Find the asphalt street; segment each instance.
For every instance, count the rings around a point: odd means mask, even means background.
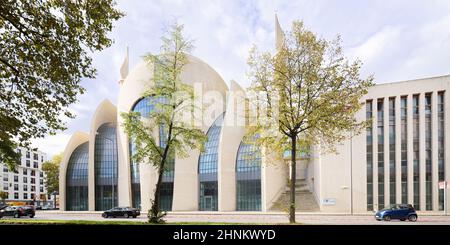
[[[297,216],[297,222],[310,225],[450,225],[450,216],[426,215],[419,215],[418,222],[400,221],[376,221],[372,215],[353,215],[309,213],[299,213]],[[279,224],[288,223],[288,218],[286,214],[280,213],[245,213],[233,212],[209,213],[187,212],[171,212],[166,217],[167,222],[214,222],[245,223],[272,224]],[[135,219],[131,218],[127,219],[123,218],[105,219],[101,217],[101,212],[71,212],[49,211],[37,211],[34,219],[41,220],[80,220],[103,221],[111,220],[124,221],[138,221],[145,222],[147,219],[145,212]],[[29,219],[23,217],[20,219]]]

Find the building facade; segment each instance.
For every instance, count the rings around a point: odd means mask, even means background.
[[[45,174],[42,170],[42,165],[46,160],[46,154],[40,151],[33,151],[23,148],[18,148],[17,151],[21,156],[20,164],[16,167],[15,171],[10,171],[6,165],[2,163],[0,165],[0,174],[1,172],[0,186],[1,190],[8,193],[7,202],[27,202],[36,201],[38,202],[47,200],[47,190],[44,178]]]
[[[450,88],[450,76],[375,85],[361,101],[366,106],[355,115],[358,121],[370,120],[371,124],[365,131],[337,145],[337,153],[325,153],[317,146],[312,147],[307,154],[299,154],[296,173],[298,185],[297,200],[300,212],[306,210],[333,213],[369,213],[391,204],[412,203],[419,211],[440,213],[444,208],[444,190],[439,189],[439,182],[449,179],[449,112],[450,100],[447,92]],[[162,209],[172,211],[256,211],[267,212],[281,210],[286,196],[290,164],[281,156],[277,156],[269,149],[262,149],[244,140],[247,96],[245,90],[233,81],[228,86],[214,69],[196,57],[190,56],[180,79],[201,92],[201,105],[214,108],[203,120],[208,122],[199,126],[208,137],[204,151],[193,150],[184,158],[169,159],[168,168],[163,178],[160,195]],[[106,100],[97,107],[91,122],[89,133],[75,132],[65,149],[60,172],[60,209],[73,211],[90,210],[104,210],[116,206],[132,206],[146,211],[150,208],[157,177],[156,169],[147,163],[139,163],[132,160],[135,149],[134,141],[125,134],[120,113],[134,111],[146,117],[160,101],[142,95],[153,82],[153,65],[142,62],[130,72],[122,72],[117,106]],[[159,144],[164,145],[164,130],[156,128],[154,133],[159,139]],[[283,37],[279,24],[276,20],[276,42],[278,46]]]

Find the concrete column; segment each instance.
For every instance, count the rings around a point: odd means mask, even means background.
[[[402,97],[399,96],[395,97],[395,169],[396,173],[395,177],[396,181],[396,203],[401,203],[401,98]]]
[[[117,133],[118,162],[118,197],[119,195],[118,204],[120,206],[127,206],[132,207],[131,181],[131,164],[130,157],[131,159],[129,148],[129,140],[127,135],[124,131],[123,127],[120,126],[123,122],[122,118],[119,113],[117,119],[118,120]]]
[[[445,190],[446,194],[446,206],[447,214],[448,214],[450,210],[449,209],[450,207],[449,202],[450,198],[449,197],[450,193],[449,189],[450,183],[449,184],[450,176],[450,124],[449,126],[450,120],[450,94],[448,90],[447,90],[444,95],[444,122],[445,144],[445,151],[444,155],[445,163],[445,179],[447,182],[447,189]]]
[[[407,98],[407,164],[408,180],[407,178],[408,186],[408,194],[407,192],[408,199],[407,197],[409,205],[414,203],[414,195],[413,174],[413,107],[412,99],[413,101],[413,96],[411,93]]]
[[[419,181],[420,189],[420,210],[427,210],[425,209],[426,205],[426,201],[425,203],[426,198],[425,193],[426,193],[425,176],[426,171],[425,164],[425,153],[426,155],[425,148],[425,95],[426,94],[422,93],[419,96],[419,156],[420,162],[419,160],[420,178],[419,176],[420,182]]]
[[[432,116],[431,120],[432,126],[432,210],[437,212],[439,207],[438,203],[439,199],[438,198],[438,123],[437,106],[438,102],[437,97],[438,96],[437,92],[433,92],[431,100],[432,99],[431,103],[432,109]]]
[[[244,90],[235,82],[231,80],[230,89],[230,93],[228,96],[227,107],[223,125],[221,131],[218,155],[218,206],[218,211],[236,211],[236,159],[238,150],[241,142],[245,134],[246,110],[245,111],[246,99]]]
[[[287,184],[288,174],[288,164],[285,163],[283,159],[277,156],[269,149],[262,149],[261,165],[261,175],[262,211],[267,212],[277,200],[284,190]]]
[[[198,173],[198,162],[200,153],[198,149],[191,151],[187,158],[176,158],[175,170],[174,183],[173,202],[172,211],[197,211],[198,209],[199,184]]]
[[[117,129],[117,162],[118,160],[117,167],[118,171],[117,176],[117,195],[121,198],[118,198],[118,202],[119,206],[127,206],[132,207],[131,194],[131,179],[130,158],[130,154],[128,141],[128,137],[123,133],[122,127],[118,126]]]

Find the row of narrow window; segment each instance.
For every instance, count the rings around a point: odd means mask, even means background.
[[[432,183],[432,168],[433,164],[432,153],[432,142],[437,140],[438,163],[438,181],[444,181],[444,165],[444,92],[438,92],[437,97],[437,109],[436,107],[438,131],[437,139],[432,139],[432,93],[426,93],[424,103],[424,132],[420,132],[419,119],[419,94],[412,95],[412,111],[412,135],[408,135],[408,96],[401,96],[399,102],[400,110],[400,115],[396,115],[396,102],[395,98],[372,100],[366,101],[366,119],[373,122],[366,128],[366,152],[367,174],[367,210],[370,211],[378,209],[383,209],[386,205],[385,200],[388,200],[390,204],[396,204],[397,194],[403,204],[408,203],[408,194],[412,191],[413,200],[412,203],[417,210],[433,210],[433,185],[437,188],[438,183]],[[388,146],[389,152],[385,152],[384,142],[385,134],[384,113],[385,101],[388,102],[388,123],[389,131]],[[424,173],[420,172],[420,137],[424,137],[425,171]],[[413,190],[408,190],[408,154],[412,154],[412,167],[413,173],[412,178],[413,186]],[[444,210],[444,195],[443,190],[438,190],[438,206],[439,210]],[[396,193],[396,172],[400,170],[401,193]],[[384,191],[385,177],[388,178],[390,196],[386,199]],[[374,173],[377,173],[378,191],[378,196],[374,197]],[[377,140],[377,151],[374,152],[373,138],[374,128],[376,126]],[[425,175],[425,190],[421,190],[420,185],[421,173]],[[396,151],[400,151],[400,168],[396,169]],[[420,207],[420,198],[422,192],[425,196],[425,207]],[[396,132],[396,117],[400,116],[400,132]],[[408,152],[408,138],[412,136],[412,152]],[[377,168],[374,172],[374,154],[377,154]],[[400,145],[396,145],[395,140],[398,133],[400,134]],[[389,167],[389,176],[384,175],[385,167]],[[389,154],[388,166],[385,162],[385,154]],[[372,120],[374,113],[377,113],[377,122]],[[373,205],[376,197],[378,206]]]

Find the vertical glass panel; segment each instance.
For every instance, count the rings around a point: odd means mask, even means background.
[[[89,153],[88,155],[89,146],[88,142],[82,144],[75,149],[70,157],[68,164],[66,175],[66,210],[71,211],[83,211],[88,210],[88,163]]]
[[[94,163],[95,175],[95,209],[100,211],[110,209],[117,206],[117,164],[117,151],[116,130],[116,126],[112,123],[105,123],[98,128],[95,139]]]
[[[199,193],[199,211],[218,211],[218,190],[217,175],[218,153],[218,148],[221,129],[223,122],[224,113],[218,117],[208,131],[207,134],[208,139],[205,145],[205,151],[200,154],[198,172],[199,170],[199,184],[200,188]]]
[[[389,184],[390,196],[389,201],[390,199],[390,204],[396,204],[396,169],[395,165],[396,157],[395,159],[396,151],[396,146],[395,141],[396,135],[395,126],[395,116],[396,118],[395,109],[395,98],[390,98],[389,101]]]
[[[408,164],[407,157],[407,97],[402,97],[401,100],[401,110],[400,108],[401,116],[401,197],[402,203],[407,204],[408,202],[407,198],[408,194],[408,175],[407,168]]]
[[[385,195],[384,188],[384,178],[385,180],[384,171],[384,153],[385,155],[384,148],[384,100],[380,98],[377,102],[377,106],[378,120],[377,124],[378,130],[378,209],[383,209],[385,205],[384,199]]]
[[[374,210],[373,205],[373,131],[373,126],[372,128],[373,122],[371,122],[371,124],[367,127],[366,132],[366,150],[367,172],[367,209],[368,211],[372,211]],[[366,120],[372,120],[373,116],[373,110],[372,101],[370,100],[371,101],[366,101]]]
[[[432,97],[431,94],[426,94],[425,97],[425,165],[426,169],[425,174],[425,179],[426,183],[425,196],[426,210],[432,210],[432,127],[431,123],[432,113],[432,106],[431,101]]]
[[[241,142],[237,153],[236,172],[236,179],[237,211],[261,211],[261,153],[259,148],[254,144]]]
[[[420,177],[420,170],[419,163],[420,159],[419,146],[419,137],[420,133],[419,132],[419,95],[413,95],[413,151],[413,175],[414,205],[415,209],[420,210],[420,183],[419,185]]]
[[[445,131],[444,133],[445,125],[445,116],[444,111],[445,113],[444,98],[444,92],[438,92],[438,103],[437,107],[438,119],[438,181],[445,181],[445,166],[444,162],[445,144]],[[444,211],[444,190],[439,188],[438,194],[439,210]]]

